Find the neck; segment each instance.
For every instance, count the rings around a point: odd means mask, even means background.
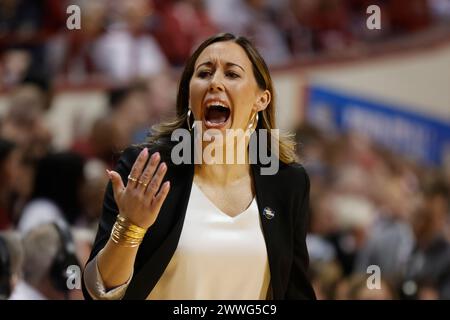
[[[219,164],[211,164],[205,163],[204,157],[201,164],[195,164],[195,174],[196,178],[201,180],[206,181],[210,184],[225,186],[239,182],[250,177],[250,167],[248,153],[248,141],[244,141],[244,149],[239,150],[238,143],[233,143],[228,146],[230,150],[233,150],[233,159],[231,163],[227,163],[227,144],[218,142],[215,147],[222,149],[222,157],[219,156],[216,160],[222,162]],[[210,147],[216,142],[205,142],[202,147],[202,158],[204,154],[205,147],[209,145]],[[239,156],[238,152],[245,152],[244,157]]]
[[[204,181],[208,181],[209,184],[219,185],[224,186],[240,182],[243,179],[250,177],[250,166],[247,162],[247,164],[201,164],[195,165],[195,175],[197,179]]]

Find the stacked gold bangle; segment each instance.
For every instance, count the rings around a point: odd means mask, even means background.
[[[122,246],[131,247],[135,247],[139,246],[143,239],[146,233],[147,229],[138,226],[132,223],[126,218],[119,214],[114,225],[112,230],[111,237],[112,241]]]

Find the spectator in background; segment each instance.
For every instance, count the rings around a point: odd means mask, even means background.
[[[330,263],[336,260],[337,256],[336,250],[332,243],[327,239],[334,235],[339,231],[333,210],[331,195],[325,193],[311,199],[311,212],[309,233],[307,237],[307,244],[310,258],[312,263],[317,262]]]
[[[320,1],[312,0],[289,0],[287,5],[277,17],[277,23],[280,29],[281,30],[292,55],[296,58],[306,57],[312,55],[317,50],[316,45],[315,36],[312,23],[312,19],[317,10]]]
[[[268,65],[279,65],[287,63],[291,57],[285,41],[274,20],[274,15],[270,8],[269,3],[265,0],[234,0],[224,1],[219,7],[214,0],[209,0],[208,6],[214,23],[222,30],[236,34],[243,35],[251,39],[261,53]]]
[[[10,99],[9,108],[1,122],[0,129],[0,136],[14,142],[24,150],[24,154],[31,160],[38,159],[45,155],[50,150],[51,135],[44,118],[50,104],[50,96],[47,85],[45,80],[28,78],[24,80],[22,84],[16,87],[11,94]]]
[[[150,1],[146,0],[136,0],[132,1],[121,1],[116,2],[119,12],[119,20],[110,26],[107,31],[98,41],[98,46],[94,54],[94,61],[104,75],[111,80],[122,82],[133,80],[133,79],[146,77],[160,73],[168,67],[167,60],[156,41],[149,32],[148,22],[153,12]]]
[[[117,146],[120,139],[118,131],[112,121],[110,116],[105,116],[95,120],[87,137],[75,141],[71,147],[71,150],[76,153],[81,155],[86,160],[98,159],[103,162],[106,167],[112,167],[115,162],[115,156],[118,150]]]
[[[103,161],[108,167],[114,164],[115,155],[120,152],[127,146],[133,143],[138,143],[143,141],[148,134],[149,129],[148,124],[151,120],[152,116],[152,108],[147,99],[148,93],[147,84],[139,82],[129,86],[113,88],[109,93],[109,113],[95,122],[86,141],[75,141],[72,147],[73,150],[88,159],[93,158],[97,158]]]
[[[450,299],[450,244],[445,237],[445,231],[449,222],[449,200],[450,196],[449,187],[438,179],[425,188],[425,197],[423,205],[416,213],[413,224],[416,241],[416,246],[410,259],[408,262],[402,289],[403,296],[407,298],[432,299]]]
[[[382,202],[378,212],[379,215],[370,232],[369,238],[358,254],[355,267],[355,272],[365,273],[367,269],[370,265],[378,265],[383,272],[383,276],[396,286],[398,286],[401,280],[414,244],[414,237],[410,223],[412,211],[414,208],[414,203],[420,195],[407,189],[401,178],[393,174],[376,187],[382,198]],[[405,199],[411,199],[406,202]]]
[[[297,57],[306,57],[321,51],[332,52],[341,52],[349,47],[353,41],[349,26],[350,16],[347,3],[342,1],[332,0],[291,0],[287,8],[279,18],[278,24],[282,30],[293,55]]]
[[[31,60],[29,61],[32,68],[36,68],[40,70],[44,70],[43,62],[45,53],[44,48],[45,35],[43,27],[43,14],[45,10],[44,1],[20,0],[5,0],[0,2],[0,49],[17,50],[27,52],[30,56]]]
[[[69,152],[59,152],[61,153],[50,154],[39,161],[37,165],[34,181],[34,185],[30,200],[24,208],[18,224],[18,229],[23,233],[27,233],[28,231],[41,224],[54,222],[63,227],[74,223],[80,218],[81,212],[81,191],[84,181],[83,169],[84,165],[84,161],[79,155]]]
[[[338,285],[342,277],[342,270],[339,264],[335,261],[329,261],[327,262],[323,261],[317,262],[311,261],[310,270],[310,276],[312,284],[318,300],[326,300],[335,298],[335,292]]]
[[[30,73],[22,80],[21,84],[14,88],[9,95],[8,107],[0,122],[0,137],[15,144],[21,156],[16,158],[14,166],[19,167],[14,178],[15,189],[13,203],[9,207],[9,213],[11,221],[16,224],[21,211],[31,192],[34,172],[34,166],[37,161],[48,153],[51,147],[51,143],[52,137],[46,123],[45,117],[51,102],[51,95],[47,81],[47,79],[37,74]]]
[[[106,169],[110,168],[106,166],[105,163],[97,159],[92,159],[87,161],[84,167],[85,182],[81,192],[82,215],[76,222],[77,226],[87,228],[95,233],[102,210],[102,204],[104,193],[104,188],[108,181]]]
[[[32,57],[28,51],[19,48],[10,49],[3,52],[2,53],[0,49],[0,88],[4,87],[7,88],[13,88],[22,80],[30,66],[32,61]]]
[[[190,55],[193,48],[199,44],[204,39],[218,32],[217,27],[213,24],[206,10],[204,0],[187,0],[183,1],[165,0],[154,0],[155,10],[155,14],[152,25],[152,31],[169,61],[174,66],[182,66]]]
[[[245,23],[242,27],[241,33],[247,36],[253,40],[256,46],[261,52],[268,64],[273,66],[286,64],[291,58],[291,56],[287,46],[274,20],[273,13],[265,0],[242,0],[242,10],[245,17]]]
[[[10,231],[6,232],[0,232],[0,300],[8,299],[22,277],[23,259],[23,250],[20,237],[17,233]]]
[[[148,123],[151,118],[152,111],[146,100],[147,89],[143,83],[136,83],[126,87],[118,88],[110,91],[109,101],[109,105],[112,112],[110,116],[112,123],[118,134],[115,141],[116,143],[115,147],[117,151],[123,150],[123,148],[131,143],[141,143],[148,133]]]
[[[151,77],[146,81],[147,87],[147,97],[145,102],[150,113],[150,118],[148,122],[149,127],[175,115],[176,93],[176,82],[170,74],[162,73]]]
[[[375,214],[375,208],[370,200],[356,193],[334,189],[331,202],[338,228],[336,233],[332,234],[327,237],[330,242],[334,244],[338,260],[341,264],[344,275],[350,275],[353,271],[354,267],[354,263],[359,251],[363,246],[368,236]],[[343,171],[342,174],[348,175]]]
[[[0,138],[0,178],[1,182],[0,187],[0,230],[9,229],[13,227],[13,199],[18,189],[16,184],[20,169],[19,166],[21,154],[20,151],[15,144],[7,140]]]
[[[368,286],[368,275],[363,273],[362,274],[356,273],[345,280],[345,286],[341,288],[341,293],[340,299],[349,300],[392,300],[396,297],[394,292],[390,284],[382,278],[380,279],[379,288],[376,287],[371,290]]]
[[[82,12],[82,28],[73,30],[62,29],[60,32],[51,37],[47,43],[47,62],[51,71],[54,75],[63,76],[67,81],[77,83],[90,78],[100,77],[100,67],[95,60],[96,53],[100,50],[99,44],[100,38],[105,34],[107,14],[107,1],[99,0],[101,1],[78,1]]]
[[[17,0],[5,0],[0,2],[0,40],[9,40],[14,39],[19,42],[31,39],[41,31],[44,5],[43,7],[43,1]]]
[[[78,260],[74,254],[74,245],[69,231],[58,227],[54,224],[49,223],[37,226],[25,234],[23,239],[24,259],[24,277],[22,281],[19,281],[10,298],[12,300],[60,300],[69,298],[69,290],[67,286],[67,276],[66,271],[68,266],[73,265],[79,265]]]

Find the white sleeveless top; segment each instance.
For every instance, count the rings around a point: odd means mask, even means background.
[[[236,217],[232,217],[219,210],[199,188],[195,183],[193,183],[190,197],[182,230],[177,248],[166,269],[147,299],[170,299],[191,300],[195,299],[216,300],[265,299],[270,281],[270,275],[267,252],[265,242],[261,228],[257,204],[255,198],[247,209]]]

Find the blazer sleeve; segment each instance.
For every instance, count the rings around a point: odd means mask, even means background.
[[[296,216],[294,234],[294,246],[293,261],[291,269],[288,287],[286,293],[286,299],[310,299],[315,300],[316,298],[313,288],[308,278],[309,256],[306,244],[306,238],[309,214],[310,178],[303,167],[301,169],[303,173],[302,175],[303,195],[299,195],[301,199]]]
[[[87,262],[88,263],[97,256],[98,252],[105,246],[109,238],[119,210],[115,201],[111,182],[108,182],[105,193],[103,204],[102,214],[100,219],[96,236],[90,256]],[[139,147],[129,147],[124,151],[117,164],[114,170],[120,174],[126,186],[128,176],[135,161],[141,150]],[[82,287],[85,299],[92,299],[84,283],[84,274],[83,272]]]

